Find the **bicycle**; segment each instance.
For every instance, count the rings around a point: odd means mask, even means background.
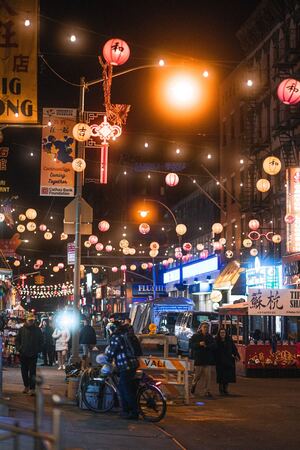
[[[112,410],[114,406],[119,406],[121,402],[118,390],[118,378],[116,373],[106,376],[101,375],[101,369],[87,369],[82,375],[79,388],[82,395],[83,404],[90,410],[99,413],[104,413]],[[137,384],[137,402],[140,416],[146,421],[153,422],[158,422],[163,419],[166,413],[167,406],[165,397],[159,387],[161,383],[156,381],[151,377],[147,375],[142,371],[138,370],[135,377]]]

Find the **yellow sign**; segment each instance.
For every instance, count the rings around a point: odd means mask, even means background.
[[[240,267],[240,263],[237,261],[233,261],[228,264],[227,265],[219,275],[215,281],[214,284],[214,288],[218,289],[229,289],[233,287],[237,281],[239,277],[240,273],[244,271],[244,269]]]
[[[75,140],[72,134],[73,128],[76,122],[77,109],[59,108],[43,108],[43,125],[45,125],[42,134],[41,167],[40,196],[56,196],[67,197],[74,196],[74,171],[72,167],[72,163],[75,157]]]
[[[0,90],[1,94],[0,101],[0,123],[37,123],[37,37],[38,25],[37,12],[38,0],[0,0],[0,63],[1,83]]]

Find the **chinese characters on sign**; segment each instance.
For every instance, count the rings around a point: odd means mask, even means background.
[[[280,289],[263,289],[258,288],[254,289],[249,289],[248,302],[249,302],[248,313],[250,315],[260,315],[287,316],[300,315],[300,290]]]
[[[75,157],[75,140],[72,135],[72,131],[76,121],[76,109],[58,108],[43,108],[43,125],[52,124],[43,128],[42,137],[41,162],[40,196],[60,196],[67,197],[74,196],[74,172],[72,167],[72,163]]]
[[[7,160],[9,151],[9,147],[0,147],[0,195],[3,194],[9,194],[10,192],[10,188],[7,184],[6,174],[7,170]]]
[[[38,28],[37,15],[38,0],[0,0],[0,50],[1,74],[0,123],[33,123],[37,122],[37,33]],[[31,25],[25,28],[24,21],[24,11],[30,18]]]

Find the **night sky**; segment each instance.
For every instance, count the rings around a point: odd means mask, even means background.
[[[184,172],[199,175],[202,184],[208,179],[201,173],[200,164],[204,161],[213,172],[217,172],[218,136],[218,84],[235,66],[243,56],[234,33],[260,2],[254,0],[208,1],[141,1],[59,0],[41,0],[40,5],[40,52],[53,69],[67,80],[77,84],[81,76],[85,76],[88,81],[101,77],[101,69],[97,57],[106,41],[113,37],[123,38],[130,45],[131,53],[129,61],[115,72],[139,65],[153,63],[163,57],[168,64],[177,66],[207,68],[211,74],[204,89],[209,103],[192,118],[186,117],[182,113],[179,118],[162,112],[158,106],[155,93],[160,69],[145,70],[114,79],[112,87],[112,102],[132,104],[126,127],[120,140],[110,148],[109,182],[107,186],[86,184],[83,197],[93,206],[95,220],[106,218],[119,226],[133,221],[130,210],[134,198],[155,197],[172,206],[186,194],[193,191],[193,186],[183,182],[176,191],[167,189],[162,197],[160,188],[165,185],[163,175],[155,174],[147,181],[147,173],[136,173],[136,163],[154,163],[183,162]],[[54,217],[52,228],[61,233],[63,207],[68,203],[67,199],[39,197],[40,144],[41,132],[35,129],[19,130],[9,128],[4,131],[4,144],[10,147],[9,169],[10,185],[19,198],[16,202],[17,213],[23,212],[28,207],[37,207],[39,214],[39,222],[49,223],[50,215]],[[78,107],[79,89],[64,82],[51,72],[39,57],[38,91],[40,120],[42,107]],[[103,97],[100,85],[90,89],[86,97],[86,110],[103,110]],[[57,239],[57,250],[53,241],[47,245],[43,240],[38,245],[42,251],[51,249],[59,251],[61,244]],[[74,45],[67,38],[73,33],[78,37]],[[205,160],[207,153],[211,153],[215,156],[209,164]],[[162,77],[167,76],[172,69],[165,68]],[[174,154],[177,147],[183,149],[180,155]],[[144,141],[149,142],[149,148],[145,150]],[[129,173],[125,180],[123,173],[124,169]],[[87,154],[87,163],[94,158]],[[8,233],[4,230],[2,236]]]

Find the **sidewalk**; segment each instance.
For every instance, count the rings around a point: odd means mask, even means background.
[[[166,450],[178,449],[177,445],[156,426],[143,421],[131,422],[119,418],[117,413],[98,414],[80,409],[76,406],[66,405],[61,407],[62,413],[62,421],[61,425],[62,435],[62,449],[102,450],[143,448],[143,450],[153,450],[159,448]],[[19,420],[19,426],[33,427],[32,414],[24,409],[33,409],[35,399],[21,393],[23,388],[21,378],[20,369],[9,368],[4,371],[4,397],[10,397],[13,404],[18,404],[18,409],[9,408],[9,416]],[[64,381],[64,373],[60,372],[55,368],[48,368],[40,367],[38,373],[45,378],[43,389],[45,396],[45,417],[43,423],[43,428],[46,432],[51,430],[51,414],[52,408],[51,395],[56,394],[65,397],[66,385]],[[22,450],[33,450],[33,441],[30,439],[22,437]],[[0,442],[0,450],[13,450],[12,442]],[[1,421],[9,421],[2,416]]]

